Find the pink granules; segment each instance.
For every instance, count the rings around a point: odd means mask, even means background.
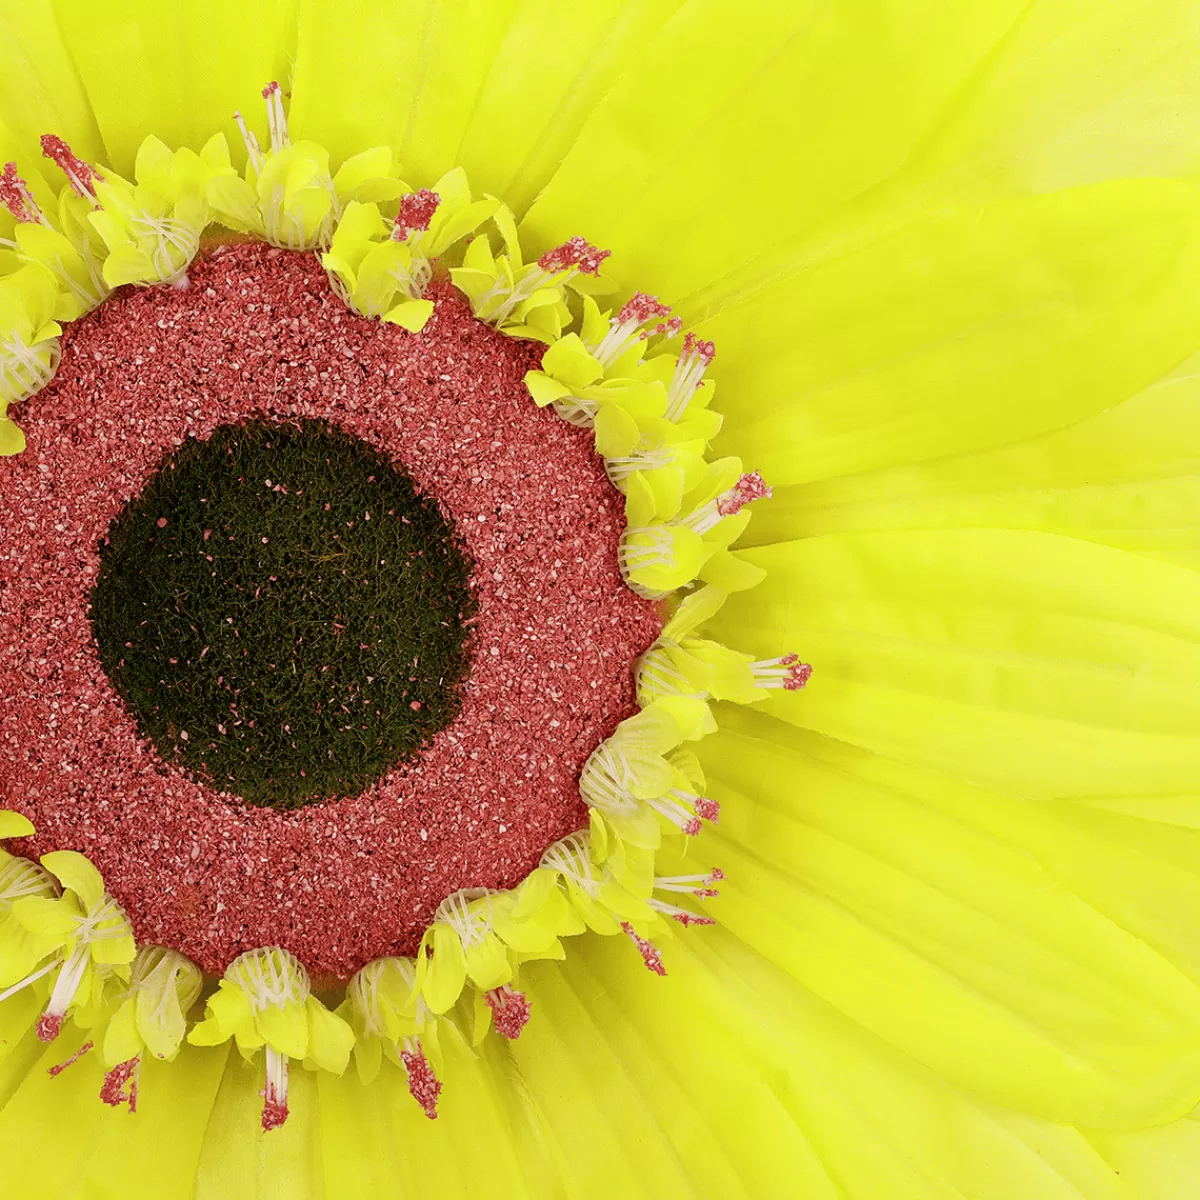
[[[315,972],[343,978],[381,954],[412,953],[440,900],[462,887],[511,887],[532,870],[546,846],[587,823],[576,781],[586,756],[635,708],[630,666],[659,633],[658,613],[624,587],[615,562],[623,509],[587,434],[532,404],[521,379],[539,361],[541,346],[505,337],[474,319],[456,291],[435,283],[436,313],[420,335],[357,317],[333,295],[315,258],[248,243],[218,247],[193,264],[188,289],[122,289],[94,313],[68,326],[55,382],[16,411],[30,448],[0,465],[5,511],[0,533],[0,805],[24,811],[38,826],[38,836],[9,846],[31,855],[66,847],[90,856],[132,919],[139,942],[170,945],[215,974],[248,948],[279,944]],[[455,523],[475,564],[472,585],[479,604],[460,716],[421,755],[356,796],[288,812],[248,806],[163,763],[138,731],[100,666],[85,607],[98,567],[98,545],[113,518],[182,439],[250,415],[326,419],[392,455]]]

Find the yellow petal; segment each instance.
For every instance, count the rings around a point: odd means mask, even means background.
[[[1176,182],[1131,180],[994,204],[985,208],[922,216],[898,231],[813,264],[723,312],[702,328],[718,342],[726,422],[718,444],[735,448],[774,485],[803,482],[989,448],[1059,429],[1110,407],[1162,376],[1195,350],[1200,335],[1200,191]]]
[[[1071,857],[1079,836],[1068,826],[1046,819],[1042,804],[1007,797],[746,713],[729,717],[745,734],[725,732],[701,745],[711,795],[722,803],[722,822],[707,851],[734,882],[712,906],[718,921],[825,1000],[960,1087],[1005,1105],[1056,1120],[1099,1126],[1153,1123],[1180,1116],[1200,1101],[1200,1008],[1196,983],[1160,952],[1152,925],[1135,930],[1079,865],[1090,857],[1112,892],[1117,860],[1084,848]]]
[[[56,6],[59,26],[86,90],[108,152],[107,161],[119,172],[128,173],[143,137],[152,132],[169,144],[199,150],[214,132],[223,131],[236,148],[243,144],[231,114],[240,108],[253,128],[266,128],[261,90],[270,80],[286,81],[292,36],[290,6],[271,0],[208,0],[203,4],[148,5],[135,0],[62,0]]]
[[[726,644],[761,658],[794,650],[816,666],[812,681],[803,693],[774,693],[763,708],[787,720],[865,747],[1014,794],[1036,797],[1163,795],[1191,793],[1200,770],[1200,578],[1191,571],[1091,543],[1034,532],[981,529],[835,535],[746,552],[748,558],[772,574],[757,590],[733,595],[707,629]]]

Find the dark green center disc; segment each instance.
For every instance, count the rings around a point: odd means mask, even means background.
[[[401,761],[409,759],[458,713],[458,687],[468,672],[467,625],[474,611],[468,557],[434,501],[417,493],[411,478],[368,444],[321,421],[292,425],[255,422],[218,428],[207,441],[188,440],[113,521],[100,553],[101,567],[91,599],[91,620],[104,669],[162,758],[253,804],[284,808],[356,793]]]

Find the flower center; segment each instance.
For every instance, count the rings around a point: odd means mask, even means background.
[[[457,687],[468,671],[465,621],[476,609],[467,585],[470,565],[433,500],[418,495],[409,477],[371,446],[322,422],[276,425],[261,421],[221,427],[206,441],[191,440],[168,460],[110,528],[90,606],[102,665],[164,760],[177,761],[214,786],[257,804],[285,808],[359,791],[398,761],[409,759],[459,711]]]
[[[413,953],[443,899],[463,889],[510,889],[534,869],[547,845],[589,823],[578,776],[589,754],[637,707],[631,668],[662,630],[658,611],[627,588],[616,564],[624,507],[585,431],[532,403],[523,379],[541,360],[542,346],[502,335],[474,317],[462,297],[436,278],[428,290],[433,313],[420,333],[348,313],[313,255],[242,243],[217,248],[190,264],[188,289],[119,289],[100,309],[66,326],[61,370],[24,413],[30,449],[4,464],[8,521],[0,524],[0,685],[15,701],[0,717],[0,807],[21,805],[38,827],[25,852],[84,848],[131,919],[139,943],[171,946],[214,975],[254,947],[285,945],[315,977],[348,978],[372,958]],[[458,688],[453,719],[355,793],[286,810],[238,801],[219,789],[212,745],[228,738],[257,771],[251,746],[293,752],[285,726],[317,712],[286,689],[335,671],[284,632],[267,658],[262,623],[297,609],[279,562],[286,554],[340,588],[341,550],[382,535],[389,507],[373,504],[386,485],[373,454],[395,464],[450,522],[470,564],[470,672]],[[142,617],[187,643],[158,653],[149,682],[175,704],[206,688],[222,702],[205,726],[175,718],[169,741],[155,742],[113,684],[86,609],[117,539],[101,554],[108,531],[137,508],[141,541],[173,571],[190,563],[189,588],[230,582],[201,614],[162,580]],[[258,460],[183,485],[162,463],[200,461],[207,446],[248,453],[227,428],[261,420],[294,432],[318,421],[360,465],[337,476],[353,507],[304,509],[298,478],[274,465],[281,445],[254,447]],[[388,591],[404,581],[391,549],[378,549],[387,561],[321,614],[321,639],[356,676],[341,680],[342,726],[358,715],[350,684],[372,689],[365,664],[384,635],[400,638],[413,606]],[[277,526],[258,526],[233,503],[243,491],[262,520],[304,519],[325,563],[308,563]],[[399,691],[396,719],[416,715],[403,690],[437,682],[415,664],[387,681]],[[366,617],[395,618],[397,630],[335,628],[351,605],[369,602]],[[373,709],[358,720],[355,736],[383,738],[386,728]],[[238,669],[239,697],[230,694],[216,654]],[[462,605],[444,605],[445,619],[457,626]],[[224,522],[197,516],[220,502]],[[138,507],[153,492],[163,503]]]

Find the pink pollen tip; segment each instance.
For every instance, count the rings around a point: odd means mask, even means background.
[[[119,1107],[127,1103],[131,1113],[136,1112],[137,1096],[136,1071],[140,1060],[136,1056],[121,1063],[106,1073],[100,1093],[100,1099],[106,1104],[112,1107]],[[130,1091],[125,1092],[125,1086],[128,1082]]]
[[[723,516],[735,515],[746,505],[758,499],[769,499],[773,494],[773,489],[765,483],[760,473],[756,471],[741,476],[731,489],[716,500],[718,512]]]
[[[440,204],[440,195],[428,189],[421,189],[414,193],[409,193],[401,198],[398,212],[394,222],[392,240],[403,240],[410,232],[427,230]]]
[[[582,273],[597,276],[604,260],[611,256],[611,251],[598,249],[579,236],[575,236],[559,246],[543,254],[538,261],[539,268],[551,274],[576,268]]]
[[[634,941],[648,970],[660,976],[666,976],[667,972],[663,963],[659,949],[653,942],[638,935],[631,925],[627,922],[622,922],[621,927],[626,934]]]
[[[83,1043],[78,1050],[65,1061],[49,1068],[46,1073],[52,1077],[56,1077],[75,1063],[94,1048],[94,1043],[90,1040]]]
[[[442,1087],[422,1052],[401,1051],[401,1058],[407,1072],[409,1089],[412,1096],[421,1106],[429,1119],[437,1119],[437,1102]]]
[[[65,141],[56,135],[46,134],[41,137],[42,152],[44,156],[56,163],[66,176],[78,194],[95,196],[95,181],[98,176],[92,167],[76,156]]]
[[[699,340],[695,334],[689,331],[685,336],[683,347],[683,355],[693,354],[703,360],[707,367],[715,358],[715,344],[710,340]]]
[[[60,1034],[65,1017],[61,1014],[47,1014],[42,1015],[38,1020],[36,1028],[37,1037],[44,1043],[53,1042]]]
[[[671,914],[674,920],[686,928],[692,927],[709,926],[716,924],[715,918],[691,913],[686,911],[682,911],[677,913]]]
[[[271,96],[280,91],[280,84],[276,81],[270,81],[262,90],[261,95],[264,100],[269,99]]]
[[[508,1040],[516,1040],[530,1018],[531,1006],[524,994],[506,985],[485,993],[485,1002],[492,1008],[494,1021],[497,1031]]]
[[[726,876],[722,869],[718,867],[714,867],[710,873],[711,879],[715,882],[725,880]]]
[[[686,836],[693,837],[698,836],[702,829],[701,820],[697,817],[693,817],[687,821],[683,827],[683,831]]]
[[[785,690],[794,691],[803,689],[812,676],[813,668],[809,663],[795,663],[790,666],[787,674],[784,679],[783,686]]]
[[[7,162],[0,178],[0,202],[18,222],[25,223],[36,221],[38,217],[36,209],[32,206],[25,180],[18,174],[15,162]]]
[[[656,297],[637,291],[619,312],[617,320],[620,324],[633,323],[639,325],[657,318],[666,318],[671,312],[670,306],[662,304]]]
[[[719,822],[720,814],[720,806],[718,802],[701,796],[695,802],[694,807],[697,814],[701,819],[710,821],[715,824]]]
[[[287,1104],[267,1098],[264,1102],[261,1125],[264,1131],[269,1131],[280,1127],[286,1122],[289,1112]]]

